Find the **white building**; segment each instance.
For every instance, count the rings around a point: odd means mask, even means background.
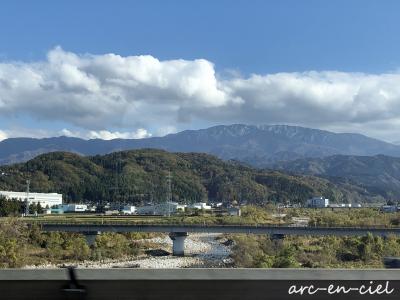
[[[48,206],[50,208],[54,206],[61,205],[62,203],[62,194],[54,193],[29,193],[28,205],[29,204],[30,205],[34,203],[36,204],[40,203],[41,207],[42,207],[44,208]],[[26,192],[2,191],[1,192],[0,190],[0,194],[8,199],[15,199],[21,201],[26,201],[27,196]]]
[[[360,204],[356,204],[354,205],[350,203],[336,203],[332,204],[329,204],[329,207],[332,208],[348,208],[357,207],[361,207],[361,205]]]
[[[123,207],[122,212],[123,214],[127,215],[131,215],[136,213],[136,208],[135,206],[127,205]]]
[[[223,206],[223,202],[214,202],[210,203],[212,208],[222,208]]]
[[[88,209],[87,205],[83,204],[65,204],[60,208],[62,208],[64,212],[84,212],[88,210]]]
[[[307,200],[307,204],[306,202],[307,207],[316,208],[325,208],[329,206],[329,199],[327,199],[323,197],[314,197],[312,198]]]
[[[186,204],[179,204],[176,206],[176,210],[179,211],[184,212],[186,210],[187,206]]]
[[[212,207],[208,205],[204,202],[197,202],[199,203],[194,203],[190,205],[189,204],[189,208],[202,210],[202,209],[206,210],[210,210],[211,208]]]

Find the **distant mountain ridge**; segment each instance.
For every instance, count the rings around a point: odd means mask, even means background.
[[[162,137],[154,137],[142,139],[125,139],[103,140],[99,139],[87,140],[71,137],[59,137],[38,139],[32,138],[10,138],[0,142],[0,164],[8,164],[26,161],[40,154],[56,151],[67,151],[85,155],[105,154],[120,150],[128,150],[144,148],[153,148],[176,152],[202,152],[215,155],[224,160],[232,159],[241,161],[257,167],[267,167],[279,161],[289,161],[294,159],[324,157],[340,154],[347,155],[370,156],[380,154],[391,156],[400,157],[400,146],[364,136],[360,134],[344,133],[335,133],[327,131],[287,125],[252,125],[234,124],[232,125],[221,125],[199,130],[187,130]]]
[[[328,179],[332,182],[339,183],[347,181],[358,186],[362,186],[371,193],[376,193],[381,195],[387,199],[399,200],[400,196],[400,158],[382,155],[370,156],[359,156],[335,155],[333,156],[318,158],[309,158],[277,163],[271,167],[274,169],[295,174],[318,176]]]

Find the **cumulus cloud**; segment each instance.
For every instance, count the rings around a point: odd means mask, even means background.
[[[153,128],[155,132],[174,132],[178,128],[190,128],[195,121],[203,124],[230,123],[285,123],[346,131],[357,131],[388,139],[400,128],[400,73],[377,74],[349,73],[333,71],[293,73],[259,74],[244,77],[236,73],[225,79],[216,73],[213,63],[204,59],[190,60],[169,60],[161,61],[150,55],[125,57],[114,54],[96,55],[87,54],[81,55],[65,51],[59,46],[48,52],[47,60],[35,62],[0,62],[0,117],[9,118],[13,116],[26,115],[39,120],[61,121],[81,130],[77,132],[65,132],[65,135],[80,136],[87,138],[140,138],[149,136],[148,128]],[[131,128],[130,132],[120,131],[110,132],[108,128]]]
[[[117,139],[140,139],[144,138],[151,137],[151,134],[146,130],[142,128],[139,129],[133,132],[111,132],[106,130],[94,131],[90,131],[88,135],[88,138],[93,139],[102,139],[106,140]]]
[[[129,132],[125,132],[102,130],[96,131],[92,130],[88,131],[72,131],[67,129],[63,129],[57,133],[58,135],[70,137],[76,137],[86,139],[101,139],[105,140],[118,139],[138,139],[147,138],[153,136],[146,129],[140,128],[135,131]]]
[[[87,129],[105,129],[111,125],[120,126],[136,126],[161,119],[170,120],[169,114],[177,114],[182,107],[217,107],[227,102],[226,94],[218,88],[213,66],[209,61],[199,59],[194,61],[174,60],[162,62],[150,56],[141,56],[123,57],[112,54],[98,56],[86,55],[80,56],[64,51],[59,47],[49,52],[47,61],[34,63],[0,63],[0,111],[3,115],[10,114],[26,113],[40,119],[51,120],[55,119],[65,121]]]

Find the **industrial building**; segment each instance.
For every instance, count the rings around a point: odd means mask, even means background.
[[[211,206],[208,205],[204,202],[195,203],[188,205],[184,204],[180,204],[176,202],[169,201],[169,202],[160,203],[152,205],[148,205],[134,208],[137,215],[168,215],[175,214],[178,212],[184,212],[188,208],[192,209],[207,210],[211,210]],[[129,209],[127,206],[127,212]],[[123,211],[124,213],[125,207]]]
[[[54,206],[62,205],[62,194],[54,193],[29,193],[28,205],[29,204],[30,205],[34,203],[36,204],[40,203],[40,204],[43,208],[48,207],[50,208]],[[5,198],[10,200],[15,199],[21,201],[26,201],[27,197],[27,192],[2,191],[0,191],[0,195],[5,197]]]
[[[155,214],[163,215],[167,216],[173,214],[175,214],[179,205],[177,202],[168,201],[170,202],[162,203],[158,204],[154,206],[155,212]]]
[[[314,197],[310,199],[308,199],[306,203],[307,207],[314,208],[325,208],[329,206],[329,199],[327,199],[323,197]]]
[[[84,212],[88,210],[88,206],[84,204],[74,204],[70,203],[72,204],[65,204],[61,206],[62,210],[65,212]]]
[[[178,211],[184,211],[186,207],[186,205],[181,205],[176,202],[172,202],[159,203],[159,204],[143,206],[141,207],[137,207],[136,210],[137,214],[142,215],[167,215],[174,214]]]

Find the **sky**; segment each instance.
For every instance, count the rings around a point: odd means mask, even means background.
[[[297,0],[263,1],[99,1],[36,1],[4,0],[0,5],[0,139],[23,136],[42,137],[66,135],[84,138],[140,138],[163,135],[187,129],[199,129],[221,124],[290,124],[341,132],[355,132],[392,142],[399,142],[400,116],[400,37],[399,1],[364,0],[328,1]]]

